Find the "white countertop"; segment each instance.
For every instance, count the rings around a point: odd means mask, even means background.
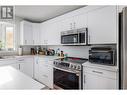
[[[20,89],[18,90],[22,89],[20,90],[25,89],[41,89],[45,87],[44,85],[38,82],[26,75],[10,66],[3,66],[1,67],[0,68],[0,89],[11,89],[9,90],[16,89]]]
[[[81,65],[88,67],[101,69],[112,71],[113,71],[117,72],[118,70],[117,66],[110,66],[97,64],[92,63],[88,61],[83,64]]]

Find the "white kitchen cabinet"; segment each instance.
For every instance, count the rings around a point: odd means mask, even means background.
[[[61,30],[64,31],[75,29],[87,27],[87,13],[83,13],[85,14],[81,14],[74,16],[73,16],[69,18],[67,18],[61,21]]]
[[[81,28],[87,28],[88,27],[87,22],[87,13],[83,13],[83,14],[75,16],[74,18],[75,22],[74,20],[75,26],[74,26],[76,29]]]
[[[47,28],[47,24],[43,23],[41,23],[40,28],[41,26],[40,30],[41,28],[41,32],[40,36],[41,34],[41,38],[40,41],[41,39],[40,43],[43,45],[46,45],[45,37],[45,33]]]
[[[89,39],[89,43],[92,44],[113,44],[117,42],[117,26],[118,28],[117,23],[118,25],[117,20],[118,22],[117,17],[117,10],[116,6],[108,6],[104,7],[88,12],[88,27]]]
[[[61,31],[66,31],[71,30],[75,28],[75,24],[74,17],[69,17],[71,18],[65,18],[65,19],[61,21]]]
[[[19,64],[15,63],[13,64],[11,64],[9,65],[16,69],[19,70]]]
[[[84,67],[83,67],[83,89],[117,89],[117,83],[118,85],[117,81],[118,83],[117,77],[117,73],[113,71],[109,71],[101,69],[94,68]]]
[[[19,70],[25,74],[31,77],[33,77],[33,69],[34,69],[33,65],[34,61],[32,57],[25,57],[27,58],[22,58],[17,60],[17,64],[19,64]]]
[[[38,62],[39,66],[39,81],[44,84],[50,88],[53,88],[53,66],[49,64],[53,64],[53,61],[49,61],[45,60],[46,61],[40,61]]]
[[[23,45],[33,45],[33,27],[31,22],[26,21],[22,21],[20,24],[20,44]]]
[[[60,31],[61,33],[60,27],[60,23],[58,22],[50,23],[52,22],[48,22],[41,24],[41,43],[44,45],[60,45]]]
[[[34,60],[34,79],[38,80],[39,82],[39,66],[38,61],[38,57],[35,57]]]
[[[41,41],[41,36],[40,23],[32,23],[33,29],[33,45],[41,45],[40,39]]]

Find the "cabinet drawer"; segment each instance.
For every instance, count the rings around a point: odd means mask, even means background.
[[[44,74],[40,74],[39,81],[44,84],[50,88],[53,88],[53,78],[54,77],[50,76]]]
[[[117,72],[110,71],[96,68],[83,67],[83,71],[84,73],[88,73],[96,75],[105,77],[115,79],[117,79]]]

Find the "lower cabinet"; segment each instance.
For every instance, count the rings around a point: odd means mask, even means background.
[[[26,58],[23,60],[24,61],[20,63],[20,68],[19,66],[20,71],[31,77],[33,77],[33,58]]]
[[[53,88],[53,67],[52,64],[53,66],[53,61],[48,60],[41,58],[43,59],[38,59],[36,56],[35,60],[34,69],[34,79],[35,79],[44,84],[50,88]]]
[[[117,89],[117,83],[118,85],[117,81],[118,83],[117,76],[117,72],[104,70],[95,68],[83,67],[83,89]]]
[[[53,66],[50,64],[53,64],[53,61],[39,61],[38,65],[39,63],[39,81],[44,84],[50,88],[53,88]]]
[[[25,74],[33,78],[33,58],[31,57],[28,57],[24,58],[18,59],[16,63],[15,64],[11,64],[11,66],[19,70]]]
[[[16,69],[19,70],[19,64],[16,63],[9,65]]]

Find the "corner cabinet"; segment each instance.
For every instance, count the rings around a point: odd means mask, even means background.
[[[22,21],[20,24],[20,45],[41,45],[40,40],[41,42],[41,38],[40,31],[41,31],[40,28],[40,24],[38,23],[34,23],[26,21]]]
[[[106,6],[95,10],[93,10],[89,12],[88,13],[88,26],[89,40],[89,44],[113,44],[117,43],[117,31],[118,25],[117,20],[118,22],[117,7],[115,6]]]

